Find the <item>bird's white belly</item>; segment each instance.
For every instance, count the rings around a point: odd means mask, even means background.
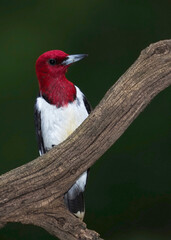
[[[59,109],[55,108],[57,109],[49,109],[44,112],[45,113],[41,112],[41,117],[42,115],[41,122],[42,133],[45,149],[49,149],[54,146],[52,145],[57,145],[65,140],[81,123],[78,118],[79,118],[78,113],[70,111],[70,109],[66,109],[62,108],[63,109]],[[48,115],[47,113],[48,110]]]

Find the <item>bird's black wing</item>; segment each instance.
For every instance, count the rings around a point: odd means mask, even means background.
[[[35,102],[34,109],[34,117],[36,132],[37,139],[39,151],[40,156],[41,155],[45,153],[46,153],[46,151],[44,145],[42,134],[41,127],[41,113],[37,108],[37,106]]]
[[[89,115],[91,113],[92,109],[92,107],[85,96],[84,94],[83,97],[84,104]]]

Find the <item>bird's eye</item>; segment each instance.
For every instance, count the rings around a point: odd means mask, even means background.
[[[58,63],[57,62],[56,59],[50,59],[49,62],[50,65],[54,65]]]

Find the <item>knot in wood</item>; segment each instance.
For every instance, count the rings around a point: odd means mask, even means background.
[[[142,52],[142,56],[145,52],[145,56],[147,54],[148,57],[154,56],[157,55],[155,56],[165,55],[170,53],[171,46],[171,42],[169,40],[166,40],[162,41],[152,44],[143,51]]]
[[[71,169],[70,172],[71,175],[75,175],[76,171],[76,169]]]
[[[65,218],[61,217],[56,219],[59,225],[62,227],[64,226],[66,222]]]
[[[170,51],[170,49],[168,45],[166,44],[164,44],[160,46],[156,48],[155,47],[153,54],[159,55],[164,54],[168,54]]]

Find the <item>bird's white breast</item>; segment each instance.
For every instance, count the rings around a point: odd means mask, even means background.
[[[45,149],[49,150],[53,145],[57,145],[66,139],[83,121],[87,118],[88,114],[83,101],[83,95],[81,91],[80,91],[78,87],[76,87],[77,95],[76,99],[74,102],[70,103],[66,106],[58,108],[54,105],[50,104],[44,99],[41,97],[37,98],[37,107],[38,109],[41,113],[41,127],[44,144]]]

